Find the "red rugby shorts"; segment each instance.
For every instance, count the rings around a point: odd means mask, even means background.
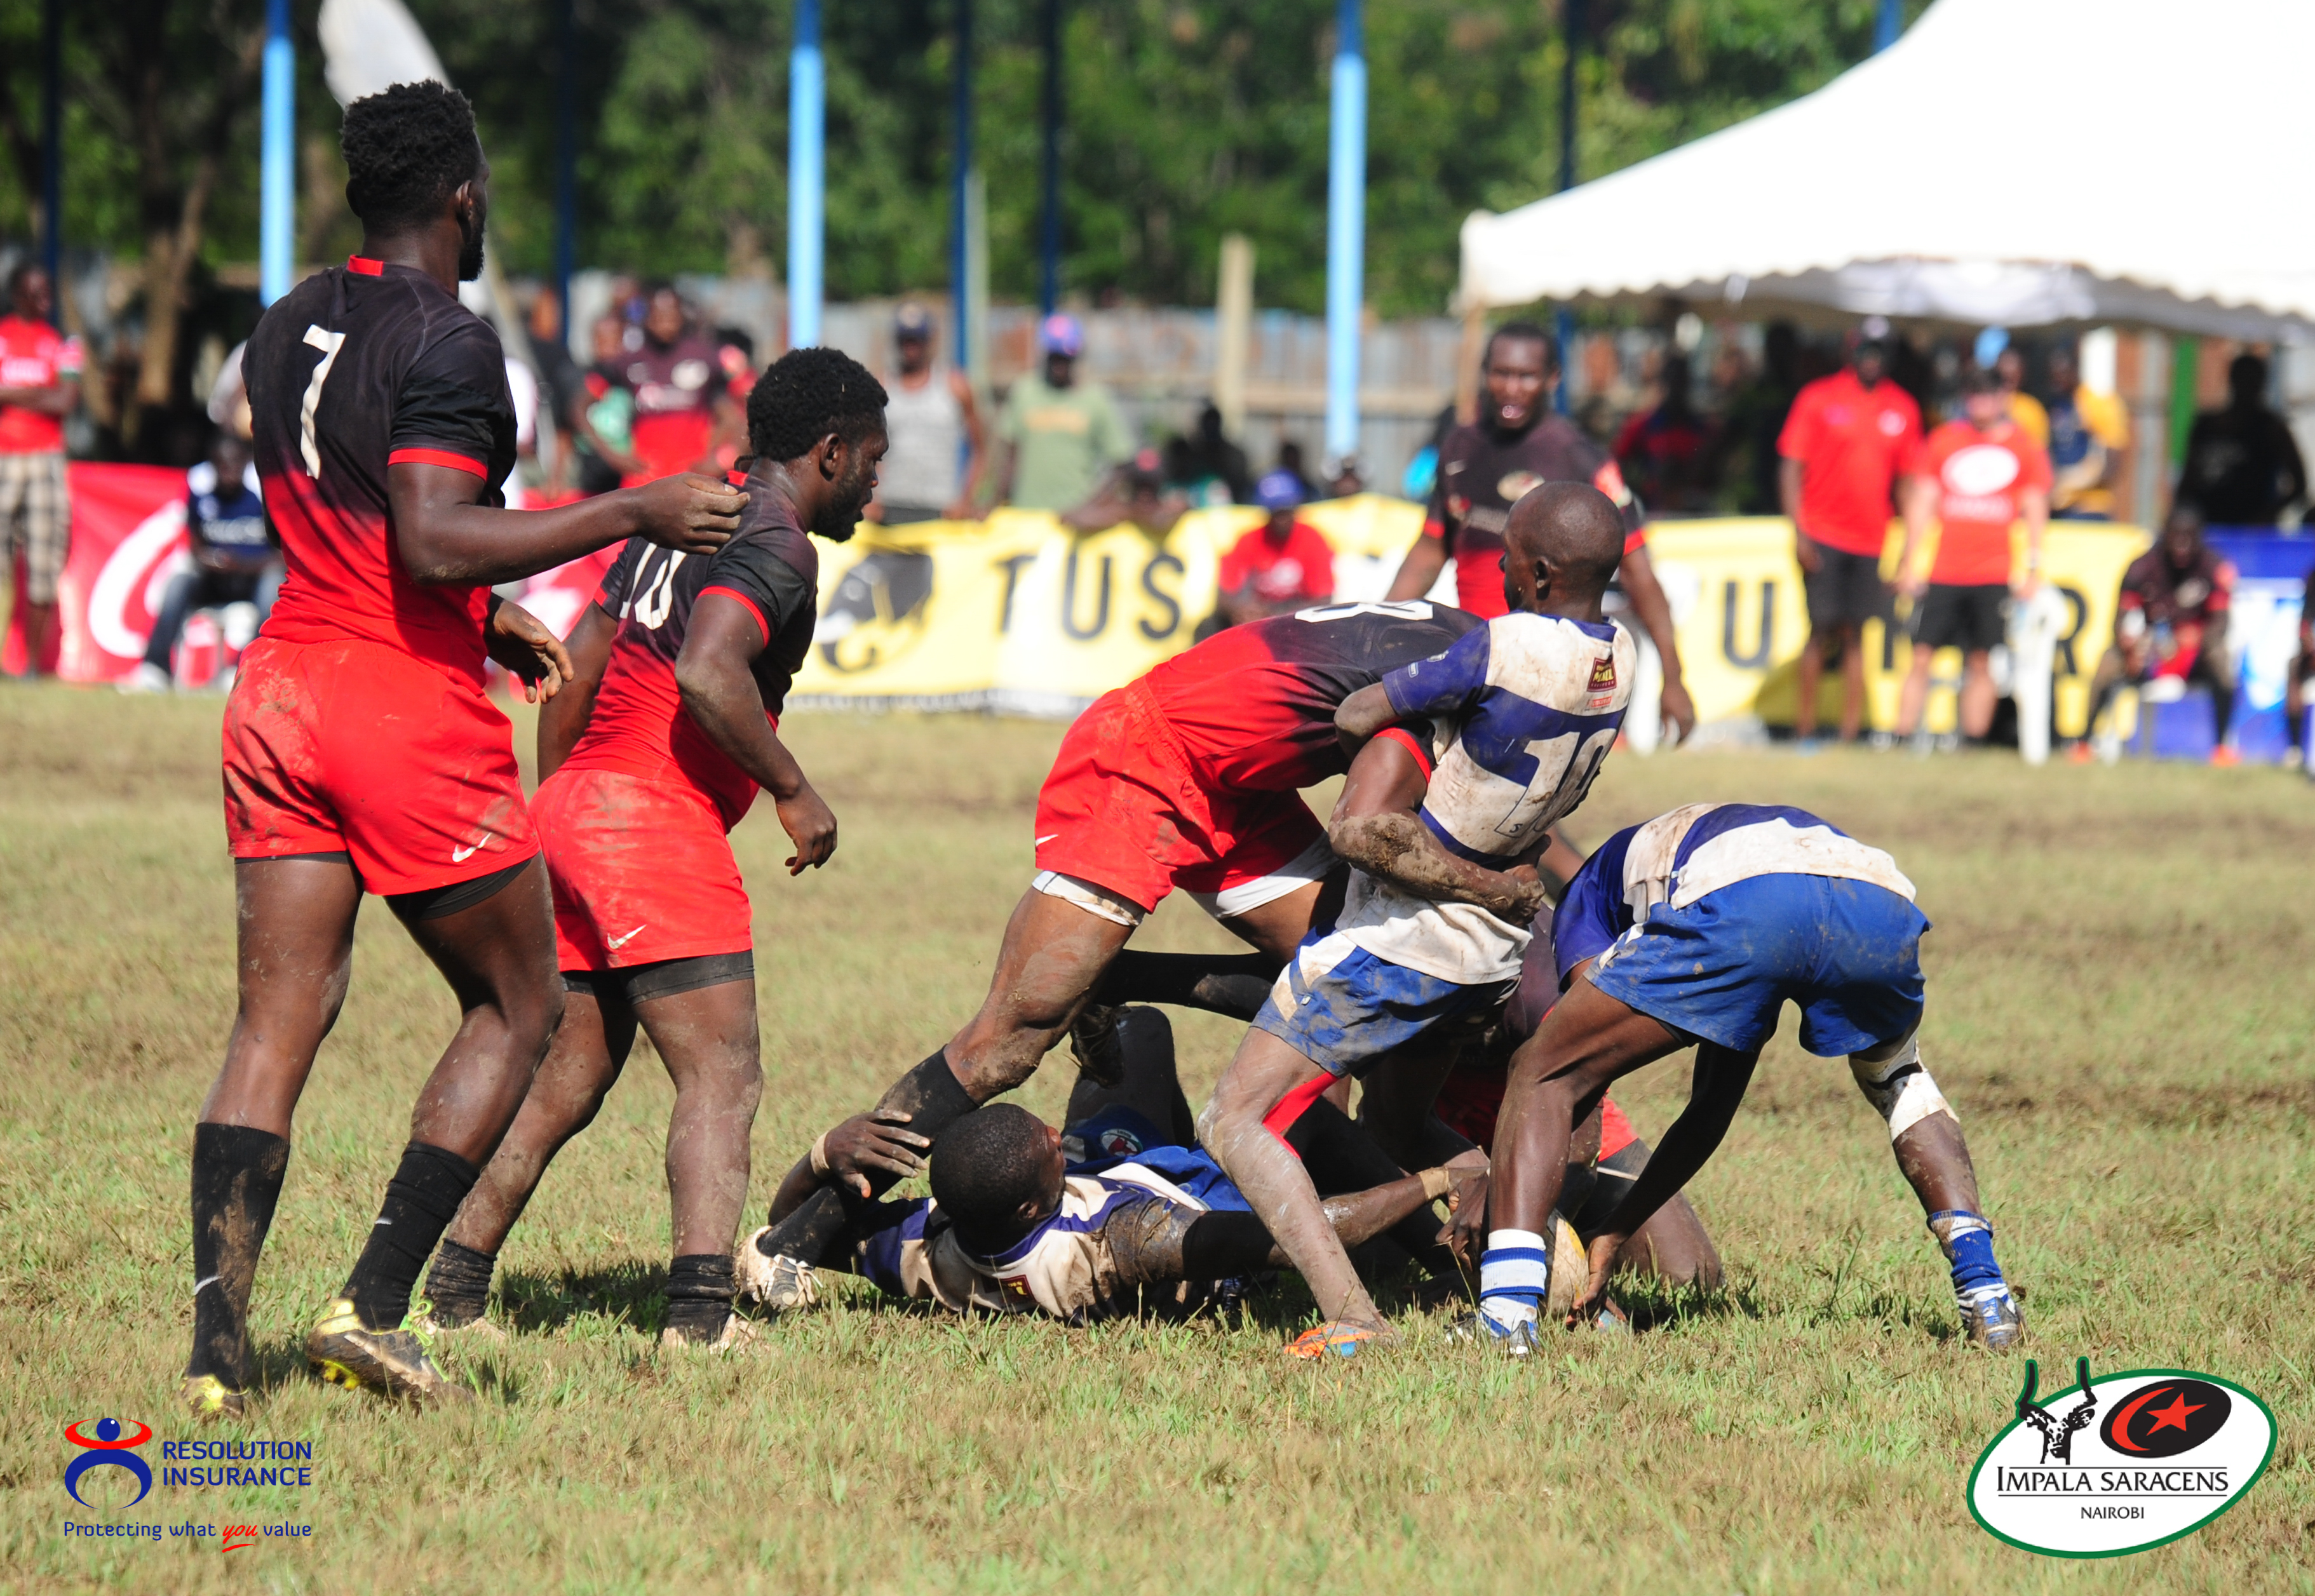
[[[221,732],[226,819],[231,855],[244,860],[345,852],[368,891],[383,896],[429,891],[504,870],[538,851],[506,718],[482,690],[386,644],[356,640],[300,644],[262,637],[242,654]]]
[[[533,802],[552,883],[560,970],[597,971],[752,949],[750,906],[720,816],[712,801],[683,782],[646,778],[618,770],[563,767],[541,785]]]
[[[1101,696],[1070,726],[1038,798],[1035,826],[1037,867],[1095,883],[1151,910],[1174,889],[1203,895],[1225,894],[1277,873],[1324,838],[1324,829],[1296,793],[1209,791],[1196,781],[1174,731],[1136,684]]]

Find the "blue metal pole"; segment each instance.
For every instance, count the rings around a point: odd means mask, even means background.
[[[795,40],[791,60],[789,235],[789,347],[810,347],[820,343],[823,290],[825,88],[819,0],[797,0]]]
[[[260,297],[268,306],[289,291],[295,250],[295,57],[290,28],[289,0],[269,0],[267,39],[263,52],[261,163]]]
[[[61,77],[61,38],[63,27],[63,0],[47,0],[43,15],[42,195],[42,264],[52,288],[51,321],[61,330],[65,287],[61,276],[61,242],[63,227],[61,108],[63,91]]]
[[[1874,49],[1876,54],[1894,44],[1903,32],[1903,0],[1879,0]]]
[[[578,215],[576,184],[576,133],[577,66],[574,0],[560,0],[558,10],[559,61],[560,74],[557,92],[555,283],[559,310],[559,334],[567,348],[572,341],[571,287],[575,267]]]
[[[1061,246],[1060,182],[1060,136],[1063,111],[1060,0],[1045,0],[1042,16],[1044,69],[1042,102],[1042,202],[1040,293],[1041,314],[1050,315],[1057,307]]]
[[[956,0],[955,58],[953,82],[954,146],[953,181],[953,229],[951,256],[953,313],[949,357],[958,370],[969,368],[969,189],[973,159],[972,49],[972,0]]]
[[[1326,453],[1336,461],[1357,453],[1360,440],[1359,399],[1366,152],[1367,73],[1363,57],[1362,0],[1338,0],[1336,52],[1333,62],[1327,269],[1327,390],[1325,441]]]

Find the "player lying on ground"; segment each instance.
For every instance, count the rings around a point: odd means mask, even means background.
[[[1459,1237],[1486,1236],[1480,1308],[1465,1327],[1521,1354],[1534,1349],[1549,1280],[1539,1229],[1560,1201],[1570,1133],[1616,1078],[1686,1047],[1698,1048],[1692,1097],[1590,1249],[1590,1281],[1572,1319],[1597,1310],[1614,1260],[1645,1219],[1693,1176],[1720,1143],[1787,998],[1801,1009],[1800,1044],[1815,1056],[1848,1055],[1857,1083],[1887,1122],[1899,1166],[1922,1202],[1929,1227],[1949,1261],[1963,1326],[1970,1340],[2003,1351],[2022,1341],[2023,1321],[1994,1256],[1965,1141],[1952,1111],[1922,1065],[1915,1039],[1924,1004],[1917,942],[1928,926],[1894,861],[1807,812],[1787,807],[1699,803],[1617,833],[1580,870],[1554,922],[1565,994],[1514,1057],[1495,1143],[1495,1163],[1485,1204],[1467,1203],[1453,1221]]]
[[[862,1208],[831,1250],[829,1265],[864,1276],[888,1293],[936,1301],[953,1311],[1041,1312],[1075,1324],[1145,1311],[1174,1317],[1224,1305],[1245,1290],[1244,1277],[1287,1262],[1220,1166],[1191,1142],[1190,1113],[1177,1081],[1170,1026],[1156,1008],[1120,1009],[1121,1083],[1108,1087],[1081,1077],[1070,1096],[1065,1130],[1057,1130],[1015,1104],[994,1104],[944,1130],[930,1153],[931,1201],[884,1201]],[[1317,1184],[1332,1193],[1323,1211],[1344,1245],[1354,1246],[1393,1230],[1437,1231],[1431,1201],[1447,1193],[1454,1173],[1441,1166],[1403,1175],[1383,1160],[1384,1181],[1359,1187],[1374,1150],[1354,1151],[1357,1132],[1338,1118],[1335,1135],[1305,1143]],[[823,1139],[819,1157],[792,1171],[775,1200],[774,1215],[784,1216],[837,1175],[818,1173],[840,1140],[865,1164],[890,1153],[895,1126],[871,1114],[850,1120]],[[1467,1150],[1459,1168],[1468,1179],[1485,1161]]]
[[[1512,510],[1503,572],[1510,613],[1462,637],[1443,655],[1396,671],[1344,701],[1336,723],[1346,740],[1366,740],[1395,721],[1436,716],[1435,757],[1412,736],[1375,740],[1354,760],[1329,829],[1335,850],[1354,865],[1339,917],[1311,931],[1283,971],[1201,1119],[1201,1135],[1307,1280],[1323,1322],[1294,1346],[1298,1355],[1353,1354],[1363,1342],[1390,1334],[1322,1215],[1308,1175],[1281,1136],[1330,1085],[1442,1028],[1484,1024],[1515,986],[1543,886],[1533,867],[1552,824],[1578,805],[1614,741],[1630,696],[1634,645],[1601,616],[1601,598],[1619,558],[1622,527],[1612,502],[1591,486],[1561,483],[1534,489]]]
[[[1533,1033],[1558,997],[1558,977],[1552,930],[1553,910],[1537,912],[1518,987],[1492,1025],[1452,1057],[1442,1081],[1432,1058],[1388,1060],[1364,1081],[1357,1122],[1391,1158],[1408,1168],[1450,1161],[1469,1149],[1490,1154],[1512,1055]],[[1651,1157],[1651,1149],[1611,1097],[1606,1097],[1574,1130],[1559,1208],[1584,1242],[1602,1231]],[[1635,1231],[1618,1255],[1615,1272],[1716,1290],[1723,1281],[1722,1262],[1700,1219],[1685,1196],[1676,1194]]]
[[[741,496],[708,477],[676,477],[546,511],[505,511],[498,487],[515,464],[515,421],[499,339],[456,296],[481,270],[488,171],[465,98],[432,82],[398,85],[348,107],[342,137],[350,206],[365,227],[361,254],[304,280],[262,317],[244,361],[266,515],[288,572],[261,636],[243,656],[223,729],[226,833],[236,870],[239,1008],[222,1070],[201,1109],[191,1163],[195,1326],[182,1398],[198,1416],[241,1414],[253,1372],[246,1325],[249,1292],[285,1173],[293,1111],[348,988],[356,916],[364,891],[382,894],[456,994],[462,1023],[412,1109],[410,1139],[350,1280],[306,1339],[310,1366],[336,1383],[420,1398],[466,1394],[442,1379],[403,1323],[418,1272],[519,1107],[563,1012],[548,893],[505,717],[484,693],[486,656],[551,699],[571,668],[561,643],[491,588],[636,536],[686,554],[711,554],[738,525]]]
[[[1236,978],[1260,989],[1311,927],[1330,873],[1341,879],[1323,830],[1297,792],[1347,768],[1333,718],[1342,699],[1399,667],[1439,653],[1481,622],[1464,612],[1417,602],[1327,607],[1229,629],[1098,700],[1070,727],[1039,797],[1035,830],[1038,873],[1007,924],[985,1004],[967,1026],[887,1090],[878,1106],[930,1138],[968,1110],[1024,1082],[1091,1000],[1212,1003],[1231,966],[1201,956],[1121,953],[1142,918],[1178,886],[1261,953],[1242,959]],[[841,1188],[831,1186],[741,1248],[741,1290],[778,1308],[789,1302],[795,1267],[816,1261],[845,1220]],[[838,1143],[838,1173],[865,1175],[879,1193],[895,1178],[888,1169],[851,1169]],[[1112,1067],[1087,1056],[1097,1075]]]
[[[765,371],[748,399],[751,464],[740,532],[711,558],[689,559],[636,540],[625,549],[571,635],[573,680],[540,714],[537,815],[552,882],[565,1007],[563,1024],[516,1121],[446,1235],[426,1289],[438,1326],[480,1320],[497,1254],[557,1149],[590,1122],[620,1073],[640,1023],[676,1083],[665,1157],[674,1215],[666,1339],[720,1344],[732,1320],[732,1246],[750,1175],[749,1134],[761,1087],[749,906],[726,835],[765,789],[795,848],[790,874],[824,864],[836,848],[838,823],[777,736],[777,718],[816,626],[817,554],[807,532],[840,543],[851,536],[885,450],[884,389],[863,367],[833,349],[794,350]]]

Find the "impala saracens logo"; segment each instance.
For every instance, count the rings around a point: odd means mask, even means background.
[[[83,1477],[92,1469],[107,1465],[120,1467],[137,1480],[138,1493],[125,1506],[135,1506],[149,1493],[153,1483],[151,1469],[133,1449],[144,1443],[153,1434],[149,1425],[135,1422],[136,1434],[124,1436],[121,1422],[111,1416],[96,1420],[94,1436],[83,1433],[80,1422],[66,1427],[66,1438],[83,1450],[66,1467],[63,1478],[67,1492],[84,1507],[93,1506],[80,1495],[79,1485]]]
[[[2081,1358],[2075,1385],[2045,1405],[2036,1401],[2038,1367],[2028,1359],[2014,1419],[1982,1453],[1967,1486],[1969,1507],[1983,1529],[2011,1545],[2044,1555],[2078,1558],[2113,1556],[2150,1548],[2193,1533],[2231,1506],[2257,1482],[2273,1455],[2276,1430],[2271,1411],[2249,1391],[2213,1376],[2177,1370],[2138,1369],[2093,1379]]]

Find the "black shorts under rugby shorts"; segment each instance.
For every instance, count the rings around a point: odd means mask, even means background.
[[[1914,606],[1909,621],[1914,643],[1932,650],[1955,646],[1967,652],[1988,652],[2006,641],[2006,617],[2011,595],[2007,583],[1965,585],[1932,584]]]
[[[1870,619],[1890,620],[1892,613],[1890,592],[1882,581],[1878,556],[1849,553],[1818,543],[1819,570],[1804,575],[1807,613],[1812,627],[1822,630],[1844,625],[1859,625]]]

